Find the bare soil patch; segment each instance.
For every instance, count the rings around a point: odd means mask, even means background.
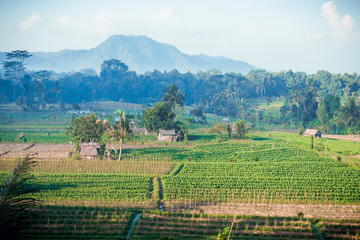
[[[336,135],[322,134],[322,137],[327,138],[335,139],[346,140],[360,142],[360,135]]]
[[[304,213],[304,217],[309,218],[316,218],[339,219],[353,219],[360,220],[360,205],[321,205],[299,204],[255,204],[238,203],[234,204],[221,204],[213,206],[203,206],[198,209],[202,210],[204,213],[213,214],[233,214],[240,215],[244,214],[246,215],[269,216],[277,216],[282,217],[293,216],[297,216],[297,213],[301,211]]]
[[[27,144],[23,143],[0,143],[0,159],[13,159],[18,157],[33,156],[39,159],[69,159],[74,151],[75,149],[73,144],[35,144],[35,145],[31,143]],[[168,145],[158,145],[154,144],[150,145],[145,144],[139,145],[141,144],[125,144],[122,149],[140,149],[149,148],[172,147],[188,147],[190,146]],[[117,143],[112,145],[108,145],[106,149],[112,149],[113,146],[116,150],[120,147]]]

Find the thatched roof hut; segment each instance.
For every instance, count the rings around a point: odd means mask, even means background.
[[[177,135],[175,131],[175,129],[167,130],[159,129],[158,137],[158,141],[161,142],[173,142],[177,141]]]
[[[321,138],[321,134],[322,134],[319,130],[315,129],[306,129],[306,131],[302,134],[305,136],[315,136],[313,137]]]
[[[95,142],[92,142],[88,143],[81,143],[80,146],[80,156],[81,156],[86,159],[96,159],[98,156],[99,155],[97,149],[101,148],[100,147],[99,143]]]

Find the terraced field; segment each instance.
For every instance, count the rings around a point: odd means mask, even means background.
[[[32,196],[42,200],[42,206],[33,211],[40,216],[37,224],[22,233],[23,239],[72,239],[126,239],[129,233],[131,239],[156,239],[169,235],[184,239],[214,239],[218,233],[227,227],[232,228],[233,239],[314,239],[318,238],[315,227],[320,235],[329,239],[354,239],[359,235],[360,223],[360,172],[345,163],[337,161],[324,155],[320,156],[317,151],[305,149],[302,144],[287,144],[287,139],[276,141],[260,139],[256,140],[233,140],[226,142],[207,143],[202,145],[176,146],[159,148],[125,149],[122,161],[110,161],[98,160],[88,161],[68,159],[53,160],[48,158],[41,159],[33,170],[35,178],[30,184],[37,190]],[[13,158],[7,159],[5,154],[0,161],[0,179],[4,180],[18,160]],[[311,224],[316,218],[320,219],[317,224]],[[347,144],[342,142],[342,149]]]

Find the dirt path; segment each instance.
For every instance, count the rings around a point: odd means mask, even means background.
[[[346,140],[360,142],[360,135],[334,135],[326,134],[322,134],[322,137],[325,138],[335,139]]]

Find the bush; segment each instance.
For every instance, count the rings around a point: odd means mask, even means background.
[[[339,156],[337,156],[336,160],[337,158],[337,162],[341,162],[342,158]]]
[[[305,130],[302,126],[298,131],[298,134],[301,135],[305,132]]]

